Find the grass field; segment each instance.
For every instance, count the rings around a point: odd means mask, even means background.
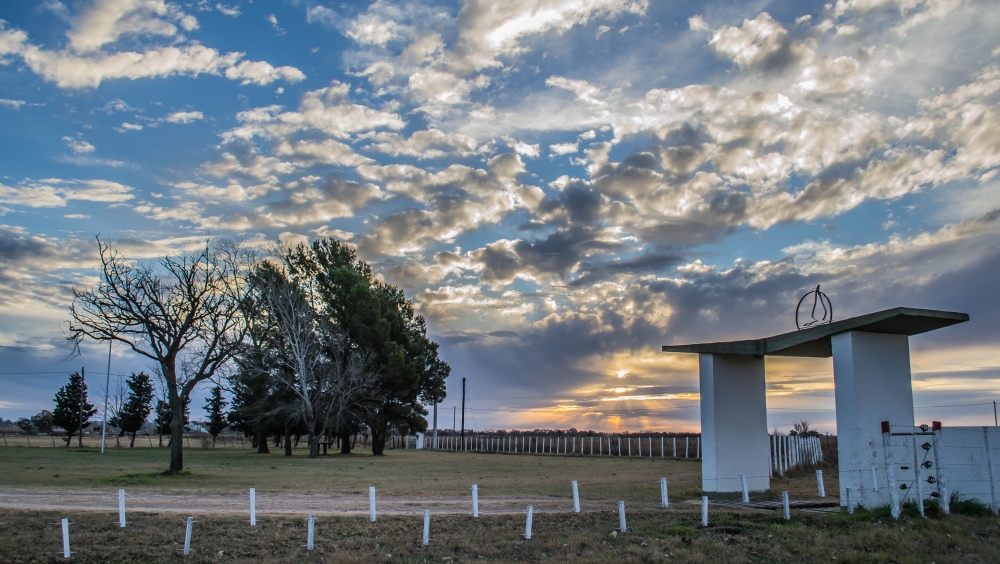
[[[189,449],[185,451],[186,476],[162,476],[169,455],[166,449],[112,449],[103,455],[92,449],[0,448],[0,562],[62,562],[59,518],[69,517],[74,562],[401,562],[516,561],[845,562],[1000,562],[1000,519],[959,515],[923,519],[910,515],[895,523],[883,512],[859,512],[854,515],[796,512],[788,523],[774,512],[712,508],[709,528],[700,527],[700,507],[683,501],[700,496],[700,464],[696,461],[483,454],[396,450],[380,458],[364,454],[307,459],[300,450],[291,458],[278,453],[259,455],[246,451]],[[380,500],[409,499],[371,524],[363,515],[317,513],[316,551],[305,551],[307,509],[291,514],[261,512],[257,527],[250,528],[245,511],[247,488],[275,497],[354,499],[364,509],[369,485],[377,486]],[[114,496],[121,487],[132,497],[146,494],[178,499],[181,507],[163,511],[130,511],[126,530],[118,528]],[[798,475],[773,481],[772,491],[790,490],[793,499],[815,498],[815,474],[804,469]],[[3,500],[37,492],[67,500],[65,508],[57,510],[25,509]],[[110,501],[103,510],[73,510],[72,496],[81,491],[96,492]],[[552,501],[536,507],[532,540],[524,540],[524,504],[542,499]],[[192,555],[185,560],[181,553],[186,515],[196,517]],[[469,486],[477,482],[485,512],[477,520],[468,515]],[[239,498],[239,508],[232,512],[209,512],[218,495]],[[614,509],[618,500],[626,500],[629,531],[611,536],[619,521]],[[659,509],[658,477],[667,476],[671,485],[671,508]],[[571,514],[569,480],[579,481],[584,513]],[[422,509],[432,509],[431,545],[421,546]],[[489,512],[493,499],[513,500],[517,510]],[[465,503],[458,511],[434,505],[444,499]],[[835,471],[827,469],[827,491],[837,492]]]

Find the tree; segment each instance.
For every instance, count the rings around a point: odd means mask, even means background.
[[[84,378],[81,373],[72,373],[69,382],[56,393],[55,400],[56,406],[53,412],[53,423],[66,431],[66,446],[69,447],[72,436],[79,431],[79,439],[78,446],[82,447],[83,430],[90,425],[89,418],[99,411],[87,401],[87,387]]]
[[[26,434],[31,435],[34,431],[34,426],[32,422],[29,418],[19,418],[16,424],[18,428],[22,430]]]
[[[211,389],[210,395],[204,407],[209,416],[208,425],[208,430],[213,439],[213,445],[216,440],[218,435],[228,426],[225,410],[227,403],[222,396],[222,391],[220,386],[216,386]]]
[[[221,240],[196,254],[181,257],[166,256],[153,263],[133,261],[111,249],[110,244],[98,240],[102,276],[96,287],[82,291],[74,289],[74,299],[71,306],[70,337],[78,347],[83,339],[122,342],[135,352],[156,362],[165,384],[165,400],[171,411],[170,472],[183,471],[183,409],[197,384],[212,377],[232,359],[242,345],[252,313],[247,311],[247,272],[256,261],[255,253],[237,241]]]
[[[261,264],[255,276],[255,293],[261,302],[261,345],[255,369],[267,373],[274,393],[282,395],[270,411],[271,416],[285,421],[285,440],[286,456],[291,452],[290,436],[294,426],[303,428],[308,438],[310,458],[318,456],[319,438],[342,425],[353,411],[364,408],[371,395],[375,373],[369,355],[359,349],[352,349],[345,333],[331,323],[330,319],[318,313],[311,294],[299,281],[287,279],[286,273],[267,262]],[[287,250],[282,255],[288,257]]]
[[[323,302],[323,314],[348,335],[350,347],[371,354],[373,364],[379,367],[373,397],[366,407],[363,417],[371,431],[373,455],[383,455],[390,426],[411,432],[425,430],[428,422],[422,417],[428,413],[420,403],[438,401],[444,397],[444,382],[451,368],[437,356],[437,344],[427,339],[424,317],[415,314],[412,304],[398,288],[375,278],[369,265],[357,259],[355,252],[335,239],[322,239],[314,242],[311,247],[300,245],[288,252],[286,260],[293,279],[312,281]]]
[[[162,439],[164,434],[169,434],[173,415],[169,405],[164,399],[157,399],[155,410],[155,414],[154,425],[159,436],[159,446],[162,447]]]
[[[51,434],[54,426],[52,412],[47,410],[43,410],[29,419],[36,432],[46,434]]]
[[[128,390],[127,397],[117,416],[118,420],[117,425],[123,433],[131,434],[130,448],[133,448],[137,432],[143,427],[152,409],[152,401],[154,397],[153,383],[150,377],[143,372],[132,374],[126,383]]]

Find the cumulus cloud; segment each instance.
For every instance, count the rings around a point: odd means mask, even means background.
[[[76,139],[65,135],[62,139],[73,153],[79,154],[84,153],[90,153],[95,151],[95,146],[84,140],[80,139]]]
[[[4,99],[0,99],[0,106],[5,106],[12,109],[19,110],[24,104],[25,106],[25,101],[21,100]]]
[[[164,118],[166,122],[181,124],[187,124],[196,121],[202,120],[204,117],[202,111],[177,111],[179,112],[174,112],[168,115]]]
[[[70,200],[110,203],[121,203],[133,199],[132,187],[111,181],[97,179],[89,180],[68,179],[68,180],[52,178],[25,182],[13,187],[0,184],[0,203],[17,206],[38,208],[65,207]]]

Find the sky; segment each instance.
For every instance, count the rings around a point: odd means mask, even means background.
[[[136,260],[192,252],[212,237],[238,235],[252,244],[337,237],[412,300],[452,370],[438,425],[450,429],[464,378],[468,379],[467,428],[699,431],[697,356],[660,353],[661,345],[755,338],[792,331],[799,296],[821,284],[839,319],[899,306],[967,312],[970,322],[910,339],[916,421],[958,425],[991,425],[1000,376],[1000,177],[1000,4],[987,0],[907,0],[767,1],[533,0],[434,2],[52,0],[0,4],[0,417],[13,420],[48,408],[68,373],[86,367],[92,397],[99,397],[108,364],[108,346],[89,343],[74,357],[65,332],[72,292],[97,283],[97,235]],[[785,431],[802,418],[823,432],[836,432],[831,359],[767,359],[768,426]],[[150,367],[119,345],[111,350],[112,379]],[[206,392],[202,388],[193,403],[196,420]]]

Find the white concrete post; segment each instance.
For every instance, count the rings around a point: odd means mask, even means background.
[[[673,445],[673,458],[677,458],[677,438],[673,437],[672,441]]]
[[[530,540],[531,538],[532,527],[533,507],[529,505],[527,508],[526,523],[526,527],[524,536],[526,540]]]
[[[590,455],[593,455],[593,446],[594,438],[592,435],[590,438]]]
[[[188,516],[186,523],[185,541],[184,542],[183,554],[186,556],[190,554],[191,548],[190,549],[193,526],[193,517]]]
[[[915,480],[915,492],[917,499],[918,510],[922,518],[925,516],[924,509],[922,486],[922,480],[921,475],[917,441],[916,437],[912,437],[913,461],[913,465]]]
[[[746,477],[746,476],[742,474],[739,476],[741,487],[742,497],[743,503],[749,503],[749,494]]]
[[[701,400],[701,420],[702,436],[697,438],[702,466],[703,492],[741,492],[740,474],[745,475],[748,491],[766,491],[771,487],[768,475],[769,455],[766,408],[765,367],[764,358],[751,355],[730,355],[700,354],[699,359],[699,373]]]
[[[120,528],[126,528],[125,503],[125,493],[124,489],[120,489],[118,497],[119,505],[119,522]]]
[[[622,453],[621,450],[621,437],[619,436],[617,437],[618,449],[618,455],[620,458]]]
[[[854,514],[854,502],[852,498],[852,492],[850,487],[845,489],[847,509],[849,514]]]
[[[67,560],[71,556],[69,536],[69,523],[67,518],[62,518],[61,521],[62,534],[63,546],[63,555]]]
[[[473,517],[478,517],[479,515],[478,485],[473,483],[472,488],[472,511]]]
[[[372,522],[376,522],[376,490],[374,486],[370,486],[369,491],[370,520]]]
[[[308,517],[307,534],[307,550],[314,550],[314,515],[310,513]]]
[[[626,439],[627,445],[628,457],[632,457],[631,444],[631,437],[627,437]],[[640,451],[640,455],[641,457],[641,453]],[[641,441],[640,444],[641,446]]]
[[[870,465],[870,469],[872,488],[872,493],[877,493],[878,489],[876,472],[874,464]]]
[[[638,455],[641,459],[642,456],[641,445],[641,437],[637,437],[638,449]],[[631,451],[630,454],[631,456]]]
[[[789,495],[787,491],[782,491],[782,503],[784,514],[784,520],[790,520],[790,512],[789,499]]]
[[[685,459],[689,458],[689,442],[690,437],[685,437]]]
[[[571,483],[573,499],[573,509],[575,513],[580,513],[580,504],[578,487],[578,483],[575,479]]]
[[[820,498],[825,498],[826,494],[825,493],[825,489],[822,470],[817,470],[816,473],[818,488],[818,494]]]
[[[702,527],[708,527],[708,496],[702,496]]]
[[[886,490],[874,492],[863,486],[863,474],[873,462],[878,470],[887,470],[885,461],[879,450],[881,421],[891,421],[893,425],[914,426],[914,415],[908,337],[904,335],[858,332],[848,332],[831,337],[834,373],[839,463],[839,482],[842,493],[851,488],[855,504],[870,508],[890,503],[893,492]]]
[[[669,507],[668,492],[668,485],[666,477],[661,477],[660,481],[661,497],[661,505],[664,509]]]
[[[944,467],[941,462],[942,456],[941,450],[942,446],[941,438],[942,430],[938,423],[934,429],[933,439],[934,455],[934,462],[937,478],[937,485],[942,512],[947,515],[950,514],[950,501]]]
[[[256,503],[255,488],[250,488],[250,526],[256,526]]]
[[[425,547],[429,544],[430,514],[430,510],[424,510],[424,515],[423,532],[422,543]]]
[[[652,458],[653,456],[652,451],[653,453],[652,444],[652,438],[648,436],[648,447],[649,457]]]
[[[661,438],[661,458],[665,458],[665,439],[662,435]]]
[[[624,533],[627,531],[626,522],[625,509],[625,505],[624,501],[619,501],[618,508],[620,524],[620,531]]]

